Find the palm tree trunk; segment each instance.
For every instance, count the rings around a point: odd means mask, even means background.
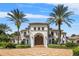
[[[19,37],[20,33],[19,32],[19,27],[18,30],[18,45],[19,43]]]
[[[61,25],[59,23],[58,28],[58,44],[60,44],[61,40]]]

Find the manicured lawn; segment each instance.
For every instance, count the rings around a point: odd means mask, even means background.
[[[72,56],[73,54],[72,50],[70,49],[64,49],[52,48],[48,48],[40,47],[42,48],[34,47],[36,48],[32,48],[18,49],[0,49],[0,56]]]

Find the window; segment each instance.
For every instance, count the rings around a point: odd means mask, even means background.
[[[56,35],[58,35],[58,32],[56,32]]]
[[[49,40],[49,44],[51,44],[51,40]]]
[[[29,41],[27,39],[27,44],[29,44]]]
[[[52,33],[51,31],[52,37],[54,35],[53,31]]]
[[[77,43],[79,43],[79,40],[77,40]]]
[[[21,44],[26,44],[26,39],[23,39],[21,42]]]
[[[29,34],[29,29],[28,32]]]
[[[24,36],[26,36],[26,32],[24,32]]]
[[[36,30],[36,27],[34,27],[34,30]]]
[[[15,43],[15,40],[13,38],[13,43]]]
[[[44,30],[44,27],[42,27],[42,30]]]
[[[38,27],[38,30],[40,30],[40,27]]]

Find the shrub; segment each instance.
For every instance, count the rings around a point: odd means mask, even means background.
[[[73,55],[75,56],[79,56],[79,46],[74,48],[73,49]]]
[[[25,45],[25,40],[24,38],[21,42],[22,45]]]
[[[16,48],[30,48],[30,45],[16,45]]]
[[[51,48],[66,48],[66,46],[64,45],[53,44],[49,44],[48,47]]]
[[[0,42],[9,42],[10,40],[9,36],[5,34],[0,34]]]
[[[10,42],[6,44],[5,48],[16,48],[16,44]]]
[[[8,43],[4,42],[0,42],[0,48],[5,48],[6,44]]]
[[[52,44],[57,44],[58,40],[59,39],[52,39]]]
[[[65,47],[70,47],[71,48],[79,46],[75,43],[71,42],[67,42],[65,45],[67,46]]]

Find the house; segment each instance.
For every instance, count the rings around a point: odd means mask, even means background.
[[[79,35],[76,35],[69,37],[69,40],[75,42],[73,43],[78,43],[79,45]]]
[[[21,39],[19,42],[22,42],[20,41],[24,40],[26,44],[30,44],[32,48],[33,47],[36,45],[44,45],[42,46],[47,47],[48,44],[52,44],[52,39],[57,39],[58,37],[58,30],[50,28],[48,23],[29,23],[28,29],[27,27],[26,29],[21,31],[20,33]],[[61,43],[65,43],[66,41],[66,33],[62,31],[64,30],[61,30],[61,31]]]

